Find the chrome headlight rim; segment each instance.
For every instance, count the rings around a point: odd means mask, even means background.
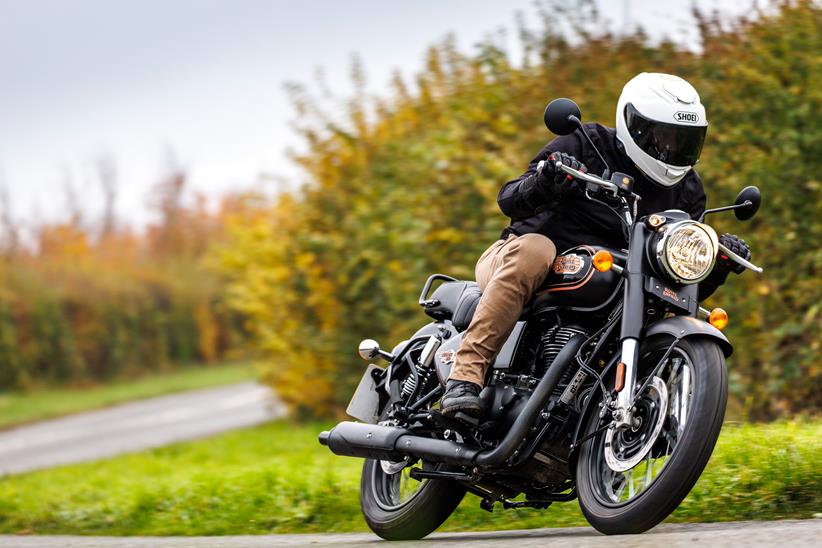
[[[656,258],[657,262],[664,274],[677,283],[684,285],[690,285],[699,283],[708,277],[713,269],[718,255],[719,246],[718,237],[713,228],[708,225],[692,220],[683,220],[666,225],[663,233],[656,246]],[[667,248],[671,237],[680,229],[685,227],[697,229],[703,231],[710,241],[712,252],[712,257],[708,266],[700,276],[693,278],[686,278],[677,273],[668,260]]]

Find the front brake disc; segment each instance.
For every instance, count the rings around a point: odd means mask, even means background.
[[[653,446],[662,429],[667,416],[668,400],[668,392],[664,381],[658,377],[654,377],[648,387],[648,397],[655,393],[650,404],[656,408],[655,419],[651,424],[644,422],[634,434],[640,437],[641,444],[639,449],[630,451],[630,455],[619,457],[626,451],[623,434],[612,428],[608,429],[605,440],[604,449],[605,460],[610,469],[617,472],[624,472],[637,466],[647,455]]]

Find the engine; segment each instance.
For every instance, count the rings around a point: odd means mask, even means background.
[[[540,322],[534,322],[524,335],[515,362],[517,370],[498,370],[494,372],[493,380],[480,396],[486,403],[488,418],[499,423],[500,432],[506,430],[516,418],[520,409],[527,401],[536,385],[549,369],[560,352],[575,335],[589,335],[583,328],[572,326],[563,326],[555,324],[547,328]],[[564,403],[570,402],[584,379],[584,375],[577,375],[579,369],[571,365],[564,373],[554,390],[551,400],[556,400],[565,396]],[[572,387],[570,395],[563,394],[569,387]]]

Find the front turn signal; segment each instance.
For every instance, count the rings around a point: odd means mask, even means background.
[[[600,250],[595,253],[592,259],[592,262],[595,269],[601,272],[606,272],[612,268],[614,263],[613,256],[609,251],[605,250]]]
[[[727,313],[724,309],[720,308],[714,308],[709,314],[708,321],[710,324],[720,330],[722,330],[727,326],[729,322],[729,318]]]

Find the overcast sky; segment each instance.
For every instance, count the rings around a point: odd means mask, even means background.
[[[290,174],[295,170],[284,157],[285,148],[299,144],[286,123],[293,116],[282,85],[286,81],[312,83],[316,67],[323,67],[332,88],[346,92],[351,53],[360,54],[374,92],[383,89],[394,67],[412,75],[420,66],[425,48],[453,31],[464,51],[498,27],[513,27],[515,12],[533,13],[533,0],[422,0],[398,2],[383,0],[223,0],[0,0],[0,180],[9,190],[17,216],[26,223],[63,215],[65,180],[72,180],[91,216],[96,214],[100,204],[91,161],[101,154],[111,154],[117,162],[121,190],[117,206],[122,216],[139,225],[147,220],[145,194],[165,168],[167,149],[172,148],[195,188],[213,195],[255,184],[261,173]],[[624,0],[601,0],[602,12],[618,28],[627,14],[655,35],[664,32],[685,41],[692,0],[631,0],[628,11]],[[751,4],[751,0],[700,0],[699,4],[738,14]]]

